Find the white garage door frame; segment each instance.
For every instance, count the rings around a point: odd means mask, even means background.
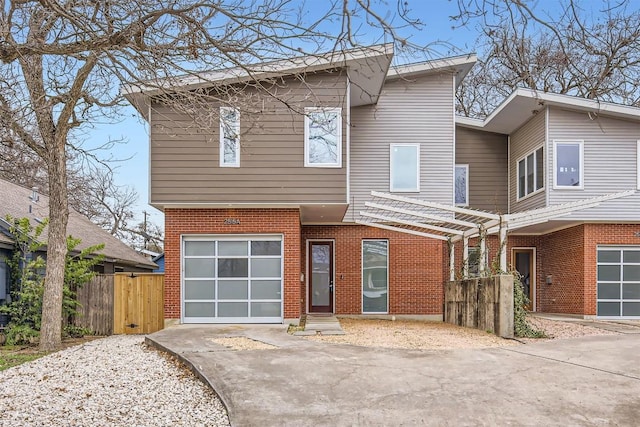
[[[640,319],[640,246],[634,245],[598,245],[596,251],[596,290],[597,318],[604,319]],[[616,316],[610,312],[616,309],[618,304]]]
[[[181,285],[180,289],[181,323],[201,324],[208,323],[232,324],[245,323],[283,323],[284,307],[284,236],[280,234],[229,234],[219,235],[211,234],[205,235],[200,234],[196,235],[181,235],[180,256]],[[248,258],[248,276],[247,280],[248,292],[247,298],[242,300],[247,302],[248,312],[251,313],[253,302],[279,303],[280,316],[260,317],[251,316],[243,317],[218,317],[218,303],[223,302],[233,302],[235,301],[219,300],[218,295],[219,290],[218,263],[219,254],[218,249],[218,242],[247,242],[248,248],[248,254],[239,258]],[[215,272],[213,277],[196,279],[194,280],[208,280],[215,284],[215,294],[213,299],[189,300],[185,299],[185,261],[187,257],[185,253],[185,243],[193,241],[206,242],[215,242],[215,255],[208,255],[201,258],[212,260]],[[275,259],[280,258],[280,277],[258,278],[251,277],[251,259]],[[251,280],[261,280],[280,281],[279,299],[251,299]],[[255,256],[251,254],[249,241],[277,241],[281,242],[279,255]],[[200,302],[214,304],[216,317],[187,317],[185,307],[187,302]],[[187,258],[199,258],[193,256]]]

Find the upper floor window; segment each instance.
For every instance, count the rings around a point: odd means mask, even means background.
[[[307,167],[342,167],[342,131],[341,108],[305,108],[305,138],[304,153],[305,157],[304,164]]]
[[[420,172],[420,144],[390,144],[390,192],[419,192]]]
[[[637,157],[636,171],[637,175],[637,189],[639,189],[640,191],[640,140],[638,140],[637,143],[636,157]]]
[[[240,112],[236,109],[229,107],[220,107],[220,167],[240,167]]]
[[[469,164],[456,164],[455,167],[455,204],[459,206],[468,206],[469,204],[468,196],[469,192],[469,183],[468,179],[469,171]]]
[[[544,186],[544,151],[543,147],[540,147],[519,160],[517,165],[518,187],[518,198],[522,198],[543,188]]]
[[[583,141],[554,141],[554,188],[570,188],[583,189]]]

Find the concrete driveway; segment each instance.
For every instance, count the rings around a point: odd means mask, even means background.
[[[438,352],[382,349],[318,343],[287,335],[283,326],[203,326],[181,325],[152,334],[146,339],[149,343],[179,356],[194,368],[216,390],[227,407],[232,426],[379,426],[550,425],[575,426],[608,425],[631,426],[640,423],[640,334],[579,338],[500,348]],[[242,336],[274,345],[274,349],[235,351],[215,343],[212,339],[226,336]]]

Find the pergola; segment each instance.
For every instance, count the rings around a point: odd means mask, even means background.
[[[499,239],[499,267],[502,272],[507,272],[506,238],[507,232],[528,226],[542,223],[568,215],[576,211],[597,206],[602,202],[628,196],[636,192],[630,190],[578,201],[510,214],[501,214],[458,206],[449,205],[393,194],[375,191],[371,192],[372,200],[365,203],[365,210],[359,212],[360,216],[356,223],[393,231],[411,234],[449,242],[450,281],[455,279],[455,245],[461,241],[464,261],[463,272],[464,276],[468,276],[468,261],[469,239],[479,237],[480,259],[479,269],[482,274],[486,269],[486,235],[497,234]]]

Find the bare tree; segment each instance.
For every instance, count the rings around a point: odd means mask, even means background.
[[[68,211],[68,155],[93,121],[111,119],[123,102],[119,89],[121,84],[141,87],[163,78],[157,89],[168,89],[185,80],[172,76],[199,75],[200,71],[239,67],[251,73],[253,65],[259,62],[356,46],[360,43],[357,29],[366,33],[368,43],[374,42],[374,33],[381,40],[398,40],[398,27],[417,24],[404,16],[404,2],[398,2],[396,26],[384,3],[375,4],[370,0],[334,0],[327,2],[313,2],[315,15],[311,18],[303,1],[285,0],[139,0],[135,1],[53,0],[4,1],[0,16],[0,126],[31,149],[45,163],[49,180],[50,202],[46,272],[40,348],[47,351],[59,347],[61,338],[61,308]],[[215,90],[180,94],[192,97],[196,102],[215,94]]]
[[[586,98],[640,106],[640,90],[637,83],[640,77],[640,8],[637,2],[629,0],[604,1],[597,3],[577,0],[543,3],[524,0],[479,0],[471,2],[459,0],[461,14],[455,18],[463,25],[478,24],[482,35],[478,41],[482,59],[465,80],[458,93],[458,111],[466,116],[484,117],[518,86],[534,90],[579,96]]]

